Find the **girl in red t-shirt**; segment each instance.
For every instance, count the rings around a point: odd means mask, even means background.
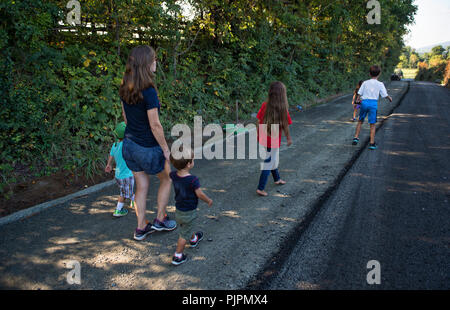
[[[257,115],[258,123],[258,142],[267,149],[267,155],[266,159],[261,165],[261,174],[256,194],[267,197],[268,193],[264,191],[270,173],[272,173],[275,184],[282,185],[286,183],[280,176],[278,169],[279,151],[282,132],[284,132],[287,139],[287,145],[290,146],[292,142],[289,130],[289,126],[292,122],[288,110],[287,94],[285,85],[281,82],[276,81],[270,85],[267,102],[263,103]]]

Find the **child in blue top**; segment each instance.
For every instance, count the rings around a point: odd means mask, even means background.
[[[169,157],[172,164],[177,170],[170,173],[175,192],[176,210],[176,221],[179,226],[179,237],[176,250],[172,260],[172,264],[179,265],[183,263],[187,260],[187,256],[183,252],[188,239],[191,247],[196,247],[203,238],[203,232],[194,232],[197,215],[197,207],[199,198],[207,203],[210,208],[213,202],[210,198],[206,196],[200,188],[199,179],[195,176],[188,173],[194,166],[193,150],[189,148],[183,148],[180,153],[180,159],[175,159],[172,153]]]
[[[131,171],[127,166],[122,156],[122,148],[124,135],[126,127],[125,122],[120,122],[115,129],[115,133],[119,140],[119,141],[114,143],[111,149],[107,164],[105,168],[105,172],[110,173],[112,170],[112,161],[114,160],[116,164],[115,175],[115,179],[120,189],[120,193],[116,209],[113,214],[114,217],[119,217],[124,216],[128,214],[128,210],[125,208],[123,208],[125,200],[127,198],[131,200],[131,206],[135,205],[134,204],[134,179],[133,175]]]

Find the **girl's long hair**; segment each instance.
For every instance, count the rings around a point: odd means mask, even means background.
[[[156,88],[154,81],[154,75],[150,68],[156,58],[154,49],[147,45],[142,46],[138,46],[132,49],[129,56],[121,85],[120,84],[119,93],[120,98],[128,104],[135,104],[143,100],[142,91],[150,87]]]
[[[267,125],[267,131],[268,135],[271,135],[271,125],[275,124],[279,124],[279,130],[287,128],[288,124],[287,114],[288,112],[288,105],[286,89],[285,85],[281,82],[277,81],[270,84],[268,98],[263,123]]]
[[[363,82],[364,81],[360,80],[357,85],[354,91],[354,94],[357,94]]]

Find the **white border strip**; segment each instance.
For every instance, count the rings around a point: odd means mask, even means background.
[[[16,221],[21,220],[39,213],[44,210],[54,206],[62,204],[72,199],[87,195],[103,189],[114,184],[116,182],[113,180],[109,180],[111,181],[104,182],[90,187],[86,189],[80,191],[57,199],[47,202],[22,210],[13,213],[4,217],[0,218],[0,226]]]

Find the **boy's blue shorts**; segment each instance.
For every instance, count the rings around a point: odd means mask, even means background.
[[[369,100],[365,99],[367,100],[363,100],[361,104],[359,117],[359,121],[364,121],[367,115],[368,115],[368,120],[369,124],[375,124],[377,121],[377,106],[378,100]]]

